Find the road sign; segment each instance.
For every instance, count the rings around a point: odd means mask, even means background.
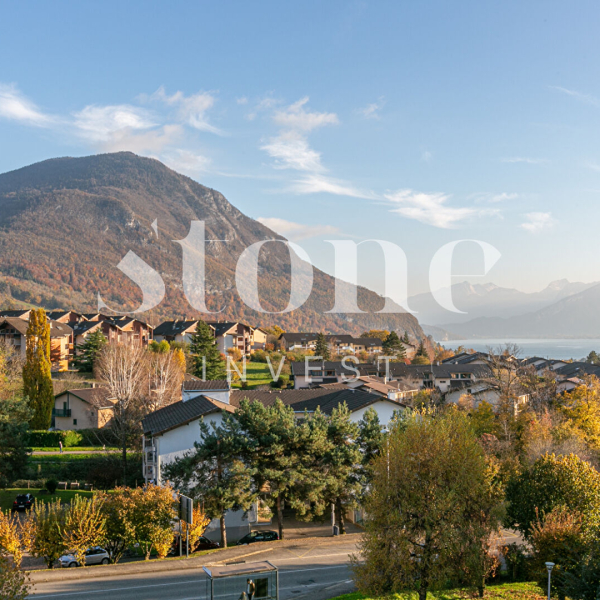
[[[193,501],[191,498],[181,495],[180,498],[180,519],[189,525],[193,525]]]

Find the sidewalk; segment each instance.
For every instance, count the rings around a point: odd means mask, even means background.
[[[292,517],[284,517],[283,521],[284,535],[285,539],[297,539],[327,537],[332,537],[332,526],[330,522],[321,523],[319,522],[308,522],[300,521]],[[258,531],[265,530],[278,531],[277,522],[275,518],[269,523],[262,523],[251,527],[252,531]],[[346,534],[355,534],[362,533],[362,528],[350,522],[346,522],[345,526],[346,530]]]

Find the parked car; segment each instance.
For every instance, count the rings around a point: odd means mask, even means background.
[[[29,493],[17,495],[12,507],[12,511],[29,510],[32,506],[34,502],[34,498],[32,494]]]
[[[88,549],[85,554],[85,564],[88,565],[109,564],[110,560],[109,553],[101,547],[97,546]],[[76,567],[81,566],[72,554],[68,554],[60,557],[59,560],[61,567],[65,568],[70,567]]]
[[[245,545],[258,542],[270,541],[279,540],[279,536],[277,532],[268,530],[263,531],[255,531],[248,534],[242,538],[237,542],[237,545]]]
[[[219,542],[214,542],[203,536],[201,536],[196,542],[194,546],[190,546],[190,552],[194,552],[219,548],[220,546]],[[179,555],[179,537],[180,536],[176,535],[173,542],[169,555]],[[182,552],[185,553],[186,549],[185,535],[182,541]]]

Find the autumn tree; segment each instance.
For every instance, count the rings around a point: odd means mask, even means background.
[[[135,517],[135,499],[132,494],[132,488],[119,487],[109,493],[103,493],[101,497],[103,504],[102,511],[106,519],[105,546],[110,556],[110,560],[114,564],[118,563],[127,549],[136,542]]]
[[[6,556],[0,555],[0,597],[3,600],[25,600],[29,595],[29,588],[30,588],[28,575],[24,572]]]
[[[373,479],[365,503],[366,518],[364,539],[360,545],[361,561],[354,557],[353,565],[357,587],[361,592],[380,595],[401,590],[415,590],[420,600],[426,600],[428,591],[443,586],[458,570],[468,573],[473,564],[483,564],[485,541],[498,526],[499,500],[491,485],[486,459],[465,415],[452,410],[441,414],[415,414],[395,423],[389,433],[385,449],[373,462]],[[471,569],[470,584],[479,587],[481,571]]]
[[[317,335],[316,344],[314,352],[314,356],[321,357],[323,361],[330,360],[330,351],[325,334],[321,332]]]
[[[105,540],[107,516],[102,512],[103,504],[103,498],[96,496],[89,498],[76,495],[65,509],[63,541],[65,545],[73,554],[76,560],[80,565],[85,566],[85,553],[88,548],[101,544]]]
[[[508,506],[505,526],[518,529],[527,539],[531,536],[533,524],[538,521],[538,516],[546,515],[560,505],[583,516],[583,528],[593,529],[600,525],[600,474],[590,465],[575,455],[561,456],[546,454],[509,481],[506,492]]]
[[[197,542],[203,535],[211,520],[207,515],[202,504],[196,501],[193,508],[193,522],[191,525],[180,520],[182,538],[188,541],[190,548],[195,548]]]
[[[30,425],[33,429],[45,430],[50,427],[52,416],[52,409],[54,405],[54,399],[51,375],[50,342],[50,325],[43,309],[35,309],[30,312],[29,322],[26,334],[26,360],[23,370],[23,392],[32,410]]]
[[[59,499],[52,502],[45,503],[37,501],[26,516],[23,523],[23,529],[26,533],[27,549],[35,558],[43,558],[49,569],[53,568],[55,561],[68,550],[63,534],[65,523],[65,510]]]
[[[12,556],[14,564],[19,568],[22,561],[24,544],[21,533],[20,520],[17,514],[11,514],[0,510],[0,556]]]
[[[192,337],[190,347],[190,352],[194,358],[194,375],[204,380],[214,380],[225,379],[227,375],[226,370],[226,363],[217,347],[213,332],[209,325],[205,322],[199,319],[195,332]]]
[[[141,420],[151,409],[148,390],[148,360],[145,349],[135,345],[123,344],[107,344],[98,356],[96,367],[96,376],[103,382],[106,393],[114,401],[111,430],[120,439],[123,482],[127,482],[127,449],[130,443],[141,434]],[[104,404],[104,396],[98,395],[93,400],[95,404]]]
[[[170,350],[168,342],[164,341],[160,344],[166,344],[166,351],[160,350],[150,350],[148,358],[148,402],[147,409],[152,412],[177,401],[181,399],[181,387],[185,374],[185,357],[180,349]]]
[[[382,330],[372,329],[362,333],[360,337],[367,338],[377,338],[384,342],[390,333],[388,330]]]
[[[106,345],[108,341],[101,330],[90,333],[85,339],[84,342],[77,347],[76,352],[76,356],[73,362],[75,367],[84,372],[93,372],[95,363],[98,356],[101,351]]]
[[[225,517],[228,510],[248,510],[254,501],[256,496],[252,492],[252,471],[242,461],[244,439],[241,433],[236,419],[228,414],[219,425],[200,422],[200,442],[195,443],[194,450],[164,466],[165,475],[181,493],[191,497],[196,503],[201,503],[208,517],[220,520],[221,546],[227,548],[227,537]]]

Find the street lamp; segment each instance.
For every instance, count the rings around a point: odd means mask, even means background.
[[[548,600],[551,600],[551,574],[552,570],[555,565],[555,563],[551,562],[546,562],[545,565],[547,569],[548,573]]]

